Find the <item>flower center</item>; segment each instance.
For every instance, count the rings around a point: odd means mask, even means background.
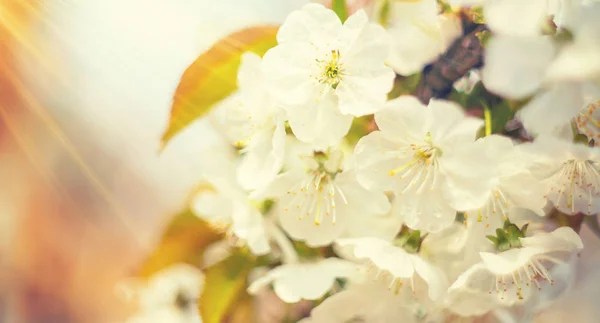
[[[492,196],[486,203],[482,208],[475,210],[478,212],[475,214],[465,212],[464,215],[465,220],[464,223],[466,226],[468,222],[473,223],[485,223],[486,228],[491,227],[489,222],[490,218],[493,220],[499,220],[498,215],[502,216],[502,221],[508,219],[509,209],[509,203],[507,198],[501,190],[497,189],[493,191]]]
[[[550,179],[550,190],[546,197],[553,202],[557,209],[563,212],[567,211],[572,214],[583,212],[589,215],[596,213],[594,202],[600,195],[600,168],[597,162],[589,160],[584,161],[574,160],[569,160],[563,164],[562,168]]]
[[[414,279],[414,275],[409,278],[396,277],[392,273],[387,270],[382,269],[376,266],[373,262],[369,261],[366,268],[366,272],[370,278],[374,281],[380,281],[387,284],[387,288],[395,294],[398,295],[405,283],[408,283],[410,289],[413,294],[416,293]]]
[[[548,281],[552,286],[554,283],[552,277],[540,260],[532,258],[530,261],[523,266],[518,268],[517,270],[505,275],[497,275],[495,281],[495,285],[490,288],[489,295],[495,289],[496,294],[503,300],[505,293],[514,286],[516,295],[519,299],[523,299],[523,287],[537,288],[538,290],[542,290],[539,280]],[[541,256],[537,258],[544,258],[555,263],[559,263],[559,261],[549,257]]]
[[[398,159],[409,160],[397,168],[388,172],[389,177],[396,177],[400,180],[407,180],[406,184],[400,194],[408,192],[414,188],[416,193],[420,193],[426,186],[433,188],[436,182],[436,171],[438,167],[438,159],[442,154],[442,150],[433,145],[430,133],[427,133],[423,145],[411,144],[406,148],[397,150],[393,152]]]
[[[317,59],[317,63],[319,64],[321,70],[321,74],[317,78],[320,83],[326,84],[330,85],[335,90],[343,77],[344,71],[343,64],[340,63],[340,54],[339,50],[332,50],[327,56],[326,60],[321,60]]]
[[[331,223],[335,225],[337,220],[336,199],[338,197],[347,205],[347,200],[343,192],[335,182],[334,177],[335,174],[331,174],[321,169],[314,171],[310,178],[297,184],[293,189],[287,192],[288,195],[294,195],[294,197],[288,206],[283,211],[288,212],[291,208],[300,211],[297,218],[302,221],[305,216],[310,217],[314,217],[314,224],[318,226],[322,223],[323,218],[331,218]]]

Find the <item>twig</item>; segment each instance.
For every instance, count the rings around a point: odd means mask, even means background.
[[[483,57],[484,49],[477,35],[487,29],[485,25],[478,25],[474,29],[462,37],[456,40],[445,53],[440,56],[438,60],[424,69],[420,82],[415,93],[421,102],[427,105],[431,98],[442,98],[447,96],[450,92],[455,82],[468,73],[471,69],[483,66]]]

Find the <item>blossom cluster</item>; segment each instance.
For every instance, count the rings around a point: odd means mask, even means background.
[[[450,1],[442,7],[436,0],[412,1],[370,1],[342,22],[334,11],[314,2],[290,14],[277,32],[277,44],[262,57],[250,52],[243,54],[238,76],[238,90],[211,112],[212,123],[230,145],[221,145],[207,151],[202,173],[206,188],[196,193],[190,206],[195,214],[227,234],[216,263],[237,248],[244,248],[254,256],[268,259],[262,274],[255,274],[246,291],[254,295],[268,287],[286,304],[309,300],[319,303],[302,322],[499,322],[511,317],[515,323],[532,319],[559,294],[565,294],[583,243],[575,228],[555,225],[551,215],[594,219],[600,211],[600,151],[596,146],[600,141],[600,4],[585,1],[507,0]],[[460,87],[459,83],[479,82],[492,94],[520,105],[517,116],[533,139],[525,141],[490,132],[492,119],[472,116],[455,100],[432,99],[425,102],[412,95],[391,96],[396,77],[417,74],[438,58],[464,32],[456,8],[476,6],[481,9],[491,36],[485,45],[484,67],[473,71],[454,86],[456,92],[468,94],[471,88]]]

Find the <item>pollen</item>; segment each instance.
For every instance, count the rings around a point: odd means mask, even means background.
[[[539,281],[545,281],[554,286],[554,281],[549,272],[542,263],[542,260],[548,260],[552,262],[557,262],[556,260],[549,257],[543,256],[538,259],[532,259],[523,266],[512,272],[505,275],[498,275],[492,284],[489,292],[491,295],[494,290],[500,299],[504,299],[504,298],[508,292],[514,292],[519,300],[524,299],[523,294],[523,288],[534,288],[538,290],[542,289]]]
[[[319,83],[330,85],[335,90],[343,78],[345,69],[341,61],[341,56],[339,50],[331,50],[327,55],[325,59],[321,60],[317,59],[316,61],[319,66],[321,72],[316,78]]]
[[[414,143],[405,148],[401,148],[392,152],[396,158],[405,161],[400,166],[387,172],[389,177],[394,177],[398,180],[408,179],[406,186],[398,194],[400,195],[409,192],[419,193],[427,187],[432,189],[436,183],[437,173],[439,158],[442,153],[438,147],[434,146],[429,132],[424,139],[424,143],[418,144]]]
[[[550,179],[547,197],[561,212],[572,214],[580,212],[590,215],[598,212],[598,206],[595,202],[600,196],[600,166],[597,162],[589,160],[584,161],[578,160],[569,160],[564,163],[559,171],[554,174]]]

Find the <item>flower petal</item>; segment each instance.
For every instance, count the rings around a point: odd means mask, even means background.
[[[318,148],[323,149],[339,143],[342,138],[346,135],[350,128],[353,118],[352,116],[341,114],[337,108],[337,104],[335,96],[329,92],[317,102],[296,107],[288,111],[289,123],[294,133],[299,140],[306,142],[312,143]]]
[[[521,99],[526,97],[531,94],[539,88],[546,72],[546,68],[551,62],[554,56],[554,47],[550,38],[546,37],[529,37],[523,38],[511,36],[503,36],[497,35],[490,40],[486,47],[486,64],[482,71],[482,80],[487,89],[502,96],[515,99]]]
[[[279,29],[277,36],[278,43],[309,41],[315,41],[315,38],[324,35],[337,35],[340,31],[342,27],[342,23],[334,12],[326,8],[322,5],[314,3],[308,3],[300,10],[294,11],[288,16],[283,24]]]

